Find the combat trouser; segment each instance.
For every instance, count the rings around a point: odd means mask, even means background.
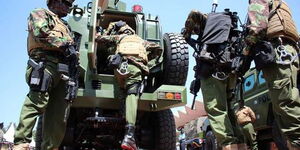
[[[136,91],[138,92],[136,88],[138,88],[138,86],[131,86],[135,84],[138,85],[142,82],[142,72],[137,66],[130,64],[128,66],[128,70],[130,75],[129,77],[125,79],[125,85],[126,89],[124,94],[126,95],[125,106],[125,111],[126,111],[125,115],[126,121],[127,123],[135,125],[136,121],[137,112],[138,102],[138,98],[139,98],[138,94],[128,94],[128,91]]]
[[[240,129],[238,129],[235,117],[229,117],[234,115],[230,108],[227,108],[231,105],[229,103],[229,99],[233,97],[232,92],[236,85],[236,75],[230,75],[227,79],[223,80],[219,80],[211,77],[205,79],[201,79],[201,86],[203,97],[205,109],[208,114],[208,117],[213,130],[218,142],[223,146],[241,143],[237,137],[236,133],[240,133]]]
[[[258,144],[256,138],[257,134],[256,131],[255,131],[252,123],[248,123],[244,125],[242,125],[243,136],[244,134],[245,138],[245,142],[248,143],[246,144],[250,146],[250,150],[258,150]]]
[[[14,144],[31,143],[32,134],[32,130],[36,122],[38,116],[44,113],[43,136],[42,150],[51,150],[54,148],[58,148],[61,143],[64,136],[66,124],[63,122],[64,112],[67,105],[64,100],[65,94],[65,82],[61,79],[60,74],[57,70],[57,64],[58,58],[45,56],[46,58],[46,64],[45,71],[49,73],[52,79],[52,82],[49,87],[48,92],[41,92],[30,90],[25,99],[24,105],[22,107],[20,116],[20,120],[16,130],[15,135]],[[32,67],[28,65],[26,73],[26,80],[29,84],[30,75],[32,71]]]
[[[273,110],[276,122],[281,130],[287,138],[291,143],[293,145],[300,148],[300,101],[299,92],[297,88],[297,75],[299,67],[299,58],[297,58],[292,64],[288,65],[275,64],[270,67],[262,69],[264,77],[267,82],[269,90],[269,94],[272,101]],[[295,46],[291,46],[290,44],[284,44],[285,49],[289,52],[296,56],[298,55]],[[276,49],[279,45],[273,43],[273,47]],[[278,59],[278,55],[276,52],[277,57]]]

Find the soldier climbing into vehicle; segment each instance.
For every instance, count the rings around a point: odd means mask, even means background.
[[[125,103],[125,118],[127,123],[126,127],[125,135],[120,148],[127,150],[136,150],[138,149],[136,145],[134,136],[137,112],[138,101],[143,91],[146,81],[148,72],[149,74],[149,69],[147,65],[149,60],[155,58],[161,54],[162,50],[158,44],[146,41],[139,37],[131,27],[125,22],[120,20],[120,21],[110,23],[107,29],[103,34],[104,35],[99,35],[96,39],[97,42],[108,47],[114,55],[110,56],[108,65],[114,69],[114,74],[119,86],[126,98]]]

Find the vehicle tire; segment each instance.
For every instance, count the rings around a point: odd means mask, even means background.
[[[218,150],[218,146],[216,138],[213,132],[211,130],[206,133],[206,137],[205,150]]]
[[[165,33],[163,37],[164,45],[164,62],[163,71],[163,84],[176,85],[185,85],[186,80],[187,78],[189,61],[188,47],[186,42],[184,38],[181,34],[169,33]]]
[[[42,133],[43,129],[42,128],[43,120],[43,116],[41,116],[43,115],[39,116],[36,129],[35,138],[35,149],[40,150],[41,150],[42,138]]]
[[[162,111],[156,112],[156,115],[157,119],[155,125],[155,137],[154,135],[155,141],[155,150],[175,150],[176,148],[176,132],[175,121],[173,115],[173,114],[169,108],[168,110],[164,110]]]
[[[280,131],[280,130],[278,126],[275,121],[274,119],[272,126],[272,136],[274,141],[276,145],[279,150],[288,150],[288,149],[287,145],[286,140],[283,135]]]

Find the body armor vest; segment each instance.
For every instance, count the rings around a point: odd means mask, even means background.
[[[299,36],[297,31],[295,23],[292,18],[291,11],[287,4],[281,0],[273,0],[272,8],[270,12],[269,21],[267,31],[267,37],[270,39],[278,37],[284,37],[296,42],[299,40]]]
[[[147,63],[148,62],[148,58],[147,55],[146,50],[143,43],[144,43],[144,40],[139,37],[140,36],[134,35],[128,35],[124,37],[123,37],[119,43],[117,47],[116,53],[121,53],[122,55],[129,56],[135,56],[135,57],[143,59],[143,61]]]
[[[66,39],[71,42],[72,44],[73,40],[71,36],[71,32],[68,27],[68,26],[64,24],[62,20],[56,15],[50,11],[46,10],[45,11],[46,13],[50,15],[53,20],[54,24],[54,26],[49,32],[50,35],[52,36],[64,38],[68,38]],[[28,40],[27,38],[28,52],[29,52],[34,49],[38,49],[39,48],[47,50],[60,51],[64,51],[60,48],[56,47],[52,47],[48,44],[43,41],[39,41],[38,39],[35,39],[34,35],[33,35],[31,27],[29,27]],[[45,38],[47,38],[46,36]]]

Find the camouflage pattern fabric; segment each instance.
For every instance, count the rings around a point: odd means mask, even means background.
[[[20,115],[20,120],[14,136],[14,144],[30,143],[32,138],[32,132],[38,116],[44,114],[43,137],[43,141],[41,150],[52,150],[59,147],[64,137],[66,127],[66,123],[63,122],[65,109],[67,104],[64,100],[66,92],[66,82],[61,79],[61,74],[58,70],[58,63],[66,61],[63,53],[50,51],[48,48],[54,48],[64,50],[62,47],[73,42],[72,35],[67,23],[61,19],[51,11],[44,9],[35,9],[30,14],[28,21],[29,38],[39,45],[33,50],[29,52],[29,57],[37,62],[44,61],[45,70],[44,71],[50,74],[51,82],[47,91],[43,92],[36,90],[30,90],[25,99]],[[28,85],[31,78],[32,67],[28,65],[26,73],[26,80]],[[57,26],[56,22],[60,22],[60,26]]]
[[[101,44],[105,45],[108,47],[110,47],[110,51],[115,51],[118,43],[123,39],[121,38],[125,36],[128,34],[122,34],[120,35],[100,36],[96,38],[96,41],[100,43]],[[148,54],[149,58],[148,59],[150,60],[156,58],[160,55],[162,51],[161,47],[157,44],[152,42],[144,41],[144,45]],[[149,73],[149,69],[147,65],[139,58],[131,56],[124,56],[125,58],[129,60],[130,63],[135,65],[143,71],[143,74],[147,74]],[[109,52],[112,54],[115,52]]]
[[[248,24],[249,33],[246,38],[246,42],[248,47],[247,50],[249,50],[252,45],[266,38],[266,32],[268,24],[268,19],[269,13],[270,11],[269,6],[271,2],[270,0],[250,0],[249,6],[248,8],[248,12],[249,26]]]
[[[50,47],[54,47],[59,48],[73,42],[73,39],[69,37],[71,37],[71,33],[70,31],[69,36],[57,36],[58,31],[52,30],[55,25],[54,17],[55,18],[59,19],[57,15],[50,11],[45,9],[40,8],[32,11],[28,19],[28,31],[32,33],[35,41],[45,44]],[[60,20],[67,26],[67,22],[61,19]]]
[[[135,34],[135,31],[128,25],[124,22],[120,20],[120,21],[115,22],[111,22],[106,30],[103,35],[109,35],[124,34],[125,32],[125,30],[130,30],[128,31],[132,32],[132,34]]]

